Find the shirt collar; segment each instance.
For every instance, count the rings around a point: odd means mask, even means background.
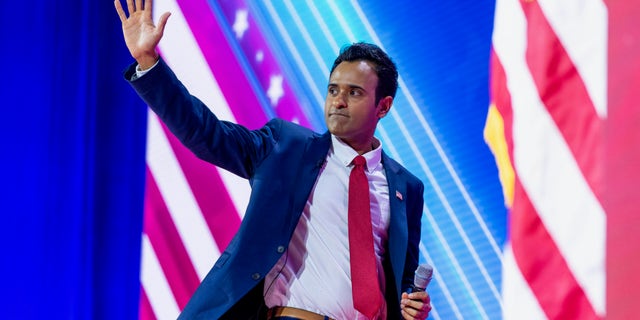
[[[332,147],[336,157],[344,166],[348,167],[352,165],[352,161],[358,154],[357,152],[339,138],[334,135],[331,135],[332,141]],[[377,167],[381,164],[382,148],[381,142],[376,144],[378,145],[374,150],[369,151],[362,155],[366,159],[367,165],[366,170],[370,173],[377,169]]]

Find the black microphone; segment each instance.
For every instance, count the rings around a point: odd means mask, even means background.
[[[412,292],[420,292],[425,291],[428,285],[432,278],[433,272],[433,267],[428,264],[422,264],[418,266],[415,272],[414,279],[414,283],[411,289]]]

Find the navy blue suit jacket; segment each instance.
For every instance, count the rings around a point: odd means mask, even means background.
[[[264,303],[262,294],[264,278],[285,251],[330,147],[332,138],[329,133],[319,134],[301,126],[275,118],[258,130],[249,130],[241,125],[219,120],[201,101],[190,95],[162,59],[158,65],[141,78],[129,82],[133,88],[181,141],[200,158],[250,180],[252,191],[246,212],[238,232],[202,282],[180,315],[180,319],[249,319],[257,317],[257,312]],[[389,319],[400,318],[399,305],[400,296],[411,284],[418,263],[421,217],[423,210],[423,183],[383,152],[382,160],[389,186],[390,220],[387,254],[384,263],[387,287],[386,296]],[[135,64],[125,70],[125,78],[130,80],[135,72]]]

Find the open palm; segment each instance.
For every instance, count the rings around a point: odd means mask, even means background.
[[[154,64],[158,57],[156,47],[162,37],[166,23],[170,13],[166,12],[161,16],[157,26],[154,23],[152,17],[152,0],[144,0],[144,5],[142,0],[127,0],[127,8],[129,13],[129,17],[127,17],[119,0],[115,0],[114,3],[121,22],[126,45],[134,59],[136,59],[143,70]]]

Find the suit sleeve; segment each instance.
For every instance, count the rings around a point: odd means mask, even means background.
[[[142,77],[131,80],[135,70],[135,63],[125,70],[124,76],[138,94],[177,138],[199,158],[230,171],[244,178],[250,178],[259,164],[270,153],[278,138],[278,134],[281,122],[273,120],[259,130],[250,130],[243,126],[233,123],[219,120],[199,99],[191,95],[162,59],[157,65]]]

